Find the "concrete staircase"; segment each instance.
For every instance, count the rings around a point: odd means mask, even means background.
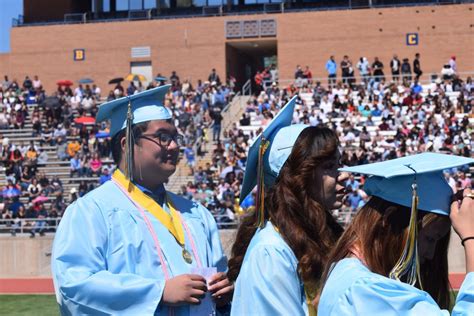
[[[20,129],[10,129],[0,130],[0,142],[3,138],[8,137],[10,143],[17,146],[26,145],[33,140],[40,151],[45,151],[48,156],[47,162],[43,164],[38,164],[38,170],[37,175],[43,172],[50,179],[57,175],[63,184],[65,202],[69,202],[69,193],[72,188],[78,188],[80,181],[84,180],[88,183],[92,182],[98,184],[98,177],[70,177],[69,168],[70,164],[68,160],[64,161],[60,161],[57,156],[57,148],[54,146],[44,145],[39,147],[40,137],[34,137],[31,119],[35,106],[29,106],[29,115],[26,120],[24,128]],[[222,131],[231,127],[232,123],[238,121],[245,108],[249,96],[239,96],[234,97],[231,103],[223,112]],[[167,189],[177,194],[180,190],[181,186],[194,181],[194,177],[190,173],[184,157],[181,157],[175,172],[168,182]],[[212,127],[207,130],[209,142],[206,146],[204,157],[196,157],[196,169],[200,166],[205,167],[206,163],[212,163],[212,154],[216,146],[212,141]],[[6,182],[5,168],[0,168],[0,187],[6,186]],[[113,161],[110,159],[102,159],[104,165],[112,165]],[[28,197],[24,196],[20,198],[24,202],[28,202]],[[68,137],[71,141],[74,137]],[[41,121],[45,125],[45,121]]]
[[[20,129],[8,129],[0,130],[0,141],[3,141],[4,138],[8,138],[10,144],[17,146],[29,145],[30,141],[34,141],[40,152],[45,151],[48,157],[48,158],[46,163],[38,164],[36,176],[37,176],[43,172],[50,181],[55,175],[62,181],[63,187],[63,195],[66,203],[69,203],[69,194],[72,188],[78,189],[80,182],[83,180],[90,183],[98,184],[98,177],[80,177],[70,178],[70,164],[69,160],[63,161],[59,160],[57,154],[57,147],[44,144],[45,145],[40,146],[41,137],[37,136],[33,136],[33,131],[31,118],[36,105],[30,106],[28,107],[29,115],[26,119],[24,128]],[[7,184],[5,169],[3,166],[0,170],[0,188]],[[103,159],[103,164],[109,166],[113,163],[111,159]],[[20,200],[24,203],[28,202],[28,196],[21,196]],[[70,140],[77,139],[75,137],[67,137],[68,142]],[[47,125],[43,117],[42,122],[43,126]]]

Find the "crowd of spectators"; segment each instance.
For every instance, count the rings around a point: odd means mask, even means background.
[[[474,133],[472,124],[474,101],[474,85],[471,77],[462,78],[458,76],[454,55],[447,65],[456,71],[448,77],[442,70],[437,77],[421,84],[419,78],[422,74],[419,54],[415,54],[413,77],[405,64],[399,63],[399,73],[393,71],[391,79],[383,78],[383,66],[377,58],[371,66],[363,57],[365,72],[361,71],[361,77],[357,81],[349,57],[345,55],[341,63],[342,72],[340,78],[335,71],[331,72],[326,85],[314,80],[308,67],[303,70],[300,66],[296,67],[294,82],[284,87],[274,82],[268,86],[262,86],[262,90],[248,102],[245,113],[243,113],[236,131],[242,136],[225,148],[229,150],[228,155],[236,155],[240,152],[246,152],[246,148],[291,97],[298,95],[293,122],[308,124],[314,126],[323,124],[329,126],[337,132],[343,150],[341,163],[345,165],[355,165],[385,160],[425,151],[448,153],[471,157],[474,144]],[[343,207],[336,212],[341,222],[347,222],[353,214],[367,199],[367,195],[361,190],[365,178],[356,179],[352,176],[347,185],[348,194]],[[446,178],[454,191],[472,187],[468,169],[460,168],[446,173]],[[247,200],[241,201],[244,208],[254,205],[254,196],[249,196]],[[333,55],[330,60],[326,68],[337,69]],[[241,169],[238,164],[229,163],[236,169]],[[396,68],[393,61],[391,65],[392,71]],[[233,192],[238,196],[238,189]],[[241,157],[240,163],[246,158]]]
[[[108,123],[95,124],[95,116],[100,103],[136,93],[163,84],[167,79],[158,74],[158,78],[145,87],[140,83],[131,81],[125,89],[120,80],[108,94],[107,98],[101,98],[101,90],[97,85],[79,84],[74,88],[72,82],[63,81],[58,83],[58,89],[49,95],[45,92],[37,75],[32,82],[27,76],[21,87],[16,80],[10,80],[6,75],[0,89],[0,129],[15,129],[20,135],[26,121],[31,122],[32,128],[24,136],[31,141],[9,139],[7,134],[1,135],[0,154],[0,165],[4,168],[7,184],[2,192],[0,207],[2,218],[12,220],[12,235],[20,228],[21,218],[47,218],[60,217],[69,203],[111,178],[111,140],[108,134]],[[184,135],[186,145],[191,148],[200,138],[197,154],[202,156],[205,151],[205,145],[208,140],[207,129],[212,126],[214,142],[220,141],[222,115],[220,114],[234,95],[232,88],[235,82],[228,84],[222,82],[214,68],[205,82],[198,80],[195,87],[187,80],[182,81],[174,70],[168,80],[172,86],[165,100],[165,106],[171,111],[179,132]],[[40,166],[47,166],[48,160],[68,162],[68,178],[79,177],[79,186],[65,192],[60,177],[47,177],[47,173],[38,171]],[[29,229],[32,236],[37,232],[43,235],[47,220],[31,222]],[[54,146],[55,156],[52,160],[47,151],[46,146]]]
[[[314,126],[324,124],[333,128],[338,134],[343,151],[341,161],[345,165],[354,165],[383,160],[424,151],[444,152],[467,156],[472,155],[474,135],[469,118],[473,115],[474,97],[474,85],[470,77],[462,78],[458,76],[454,56],[448,63],[456,72],[447,77],[443,72],[429,83],[420,84],[421,68],[419,61],[413,76],[408,78],[407,60],[398,61],[396,54],[390,64],[392,71],[399,62],[399,74],[392,72],[391,80],[377,76],[376,67],[363,58],[357,64],[362,79],[356,81],[349,56],[345,56],[341,62],[342,76],[331,76],[325,85],[314,79],[309,68],[296,67],[294,82],[285,86],[277,84],[278,73],[275,64],[259,74],[263,83],[267,79],[274,81],[268,86],[262,85],[261,90],[250,98],[240,120],[233,123],[230,128],[221,131],[222,111],[233,96],[231,79],[224,86],[214,69],[206,82],[198,81],[194,88],[189,80],[182,81],[174,71],[169,78],[172,88],[166,98],[166,105],[171,111],[180,132],[185,136],[186,144],[183,148],[183,155],[193,179],[178,192],[187,198],[199,201],[213,212],[221,228],[233,224],[243,210],[254,205],[254,193],[242,201],[239,196],[249,145],[291,97],[298,95],[293,121]],[[5,136],[1,145],[1,162],[5,166],[8,184],[3,191],[3,218],[11,218],[13,223],[18,223],[19,218],[61,216],[66,205],[61,180],[57,177],[49,179],[36,168],[48,160],[48,155],[40,149],[46,145],[56,145],[58,159],[70,162],[70,177],[100,176],[100,183],[108,181],[111,170],[103,162],[110,158],[110,140],[107,136],[108,124],[75,124],[75,118],[85,116],[94,118],[100,100],[100,89],[79,86],[75,89],[60,86],[54,96],[60,100],[61,107],[38,106],[32,110],[33,135],[40,138],[27,144],[11,144]],[[42,104],[47,98],[42,88],[23,88],[6,78],[0,94],[3,100],[2,111],[11,117],[23,108],[28,116],[28,98],[36,98],[33,103]],[[335,214],[345,223],[368,198],[361,188],[365,179],[351,176],[346,185],[348,193],[344,206]],[[460,168],[446,173],[446,178],[455,191],[472,186],[468,170]],[[145,87],[131,82],[125,90],[120,82],[107,94],[109,100],[151,88],[160,81]],[[91,182],[81,181],[78,189],[72,188],[70,200],[74,200],[94,187]],[[196,168],[196,157],[204,155],[206,148],[212,150],[211,161]],[[36,222],[31,229],[31,234],[40,233],[46,220]],[[17,120],[9,120],[6,128],[21,128]],[[24,205],[19,196],[27,196],[29,202]],[[207,146],[212,129],[212,147]],[[18,228],[13,224],[12,233]],[[82,102],[89,97],[92,101]]]

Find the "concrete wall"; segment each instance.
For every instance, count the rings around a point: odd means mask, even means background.
[[[33,277],[42,277],[51,275],[50,268],[50,264],[51,256],[50,256],[53,238],[52,236],[47,236],[39,238],[31,239],[28,237],[11,237],[8,235],[2,235],[0,238],[0,278]]]
[[[50,265],[52,245],[54,235],[49,235],[42,237],[37,237],[33,239],[21,236],[11,237],[6,234],[0,236],[0,278],[17,278],[40,277],[51,277]],[[221,230],[220,233],[224,251],[229,255],[235,236],[236,230]]]
[[[50,277],[51,276],[50,267],[51,255],[50,257],[53,235],[31,239],[28,237],[11,237],[7,235],[0,235],[0,278]],[[464,250],[460,243],[460,239],[453,231],[451,237],[451,241],[449,249],[449,273],[465,273],[465,261]],[[220,235],[224,250],[228,257],[230,257],[231,249],[235,238],[236,230],[221,230]]]
[[[474,71],[474,61],[472,53],[474,47],[474,4],[431,6],[399,8],[295,13],[186,19],[43,26],[13,28],[10,56],[0,55],[0,74],[9,74],[11,78],[23,79],[25,75],[39,75],[48,90],[55,89],[54,82],[61,79],[77,80],[83,77],[93,77],[106,93],[107,81],[113,77],[124,76],[130,71],[130,62],[139,60],[131,59],[131,46],[150,46],[152,51],[151,60],[154,74],[160,73],[167,76],[175,69],[182,79],[189,78],[194,82],[198,79],[206,79],[211,68],[216,68],[222,79],[226,75],[225,20],[276,18],[278,27],[278,60],[281,78],[292,79],[296,64],[309,65],[315,77],[326,76],[324,65],[330,54],[334,54],[339,62],[344,54],[348,54],[355,64],[360,56],[368,57],[370,61],[377,55],[387,67],[393,54],[397,53],[400,58],[407,57],[411,60],[418,51],[421,55],[421,65],[425,73],[438,72],[451,55],[457,55],[459,71]],[[419,33],[419,46],[406,46],[406,33]],[[86,61],[73,62],[73,49],[86,49]]]

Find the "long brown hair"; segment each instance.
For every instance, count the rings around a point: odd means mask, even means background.
[[[331,252],[321,280],[324,284],[331,271],[331,263],[335,263],[351,255],[355,246],[363,256],[366,266],[373,272],[387,277],[401,255],[407,238],[407,229],[409,224],[410,208],[389,202],[373,195],[366,205],[360,209]],[[450,297],[449,292],[450,288],[448,276],[447,250],[450,236],[449,232],[450,222],[448,217],[419,210],[418,221],[420,228],[418,243],[418,249],[421,264],[420,268],[422,288],[430,294],[442,308],[449,308]],[[435,243],[433,252],[425,252],[430,241]],[[435,230],[440,236],[433,235]],[[417,281],[416,287],[421,288]]]
[[[337,166],[336,158],[339,144],[335,133],[328,128],[314,127],[308,127],[303,130],[295,142],[292,152],[283,166],[273,187],[268,190],[265,200],[265,219],[270,219],[293,251],[298,261],[298,269],[303,282],[318,283],[328,257],[328,253],[342,233],[343,229],[323,206],[320,201],[316,201],[311,195],[311,189],[315,184],[315,169],[324,162],[332,159]],[[257,228],[255,214],[251,213],[242,219],[232,250],[232,256],[229,262],[228,279],[235,281],[239,273],[248,246]]]

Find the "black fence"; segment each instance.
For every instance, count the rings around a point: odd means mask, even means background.
[[[179,7],[171,8],[167,7],[142,10],[137,10],[106,12],[85,12],[70,14],[65,14],[64,18],[60,20],[50,20],[39,22],[29,23],[25,23],[22,15],[13,19],[12,23],[13,27],[55,24],[70,24],[103,22],[126,21],[154,19],[165,19],[199,17],[219,16],[226,15],[226,16],[252,14],[296,12],[334,10],[342,10],[397,7],[439,5],[448,5],[474,3],[474,0],[327,0],[323,1],[313,0],[294,0],[290,1],[268,0],[261,0],[267,3],[233,5],[233,1],[222,0],[222,5],[212,6],[195,6],[191,4],[187,7]]]

